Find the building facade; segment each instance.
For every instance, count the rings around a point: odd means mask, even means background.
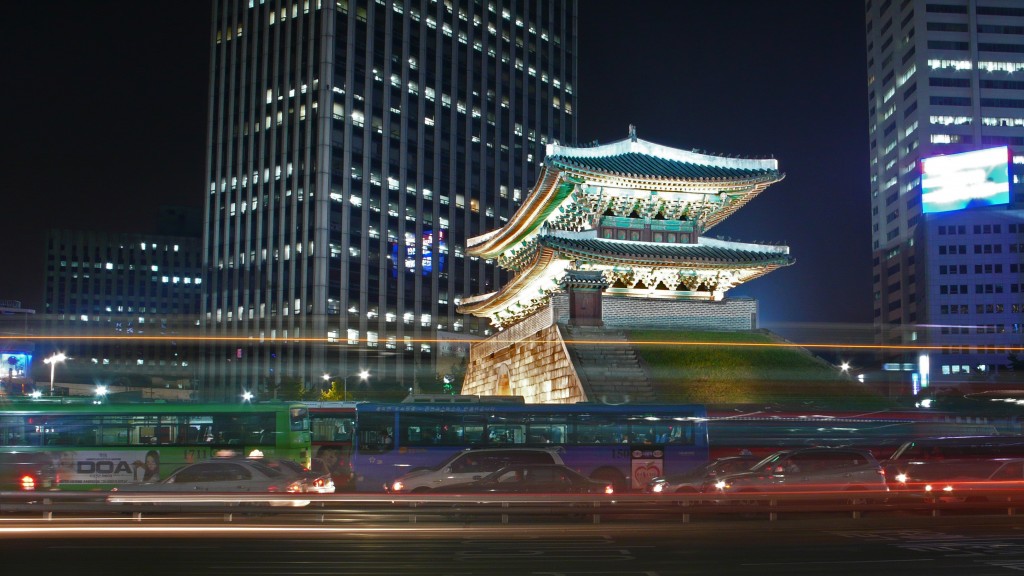
[[[282,382],[297,380],[312,388],[324,376],[337,379],[369,369],[372,382],[415,387],[420,378],[434,379],[442,341],[483,336],[491,330],[483,321],[456,313],[456,303],[465,295],[486,291],[501,283],[501,270],[466,253],[466,238],[501,226],[513,213],[535,178],[545,144],[575,138],[576,0],[340,0],[216,0],[213,7],[205,232],[203,263],[208,279],[201,312],[205,334],[232,339],[208,348],[203,394],[210,399],[234,398],[244,386],[264,394]]]
[[[976,335],[973,321],[988,325],[981,317],[963,323],[941,317],[940,289],[954,284],[938,271],[948,264],[925,265],[925,261],[937,262],[938,253],[925,254],[921,246],[941,247],[948,238],[930,236],[955,224],[948,222],[926,223],[930,216],[922,209],[921,162],[924,158],[1008,145],[1012,148],[1024,146],[1024,82],[1018,78],[1024,69],[1024,3],[1019,0],[866,0],[866,12],[871,212],[873,264],[873,322],[877,344],[913,347],[928,342],[941,348],[948,334],[932,332],[930,325],[953,324]],[[943,378],[941,363],[930,357],[922,372],[920,352],[894,348],[883,354],[882,362],[914,373],[917,385]],[[993,277],[963,277],[955,286],[967,285],[971,291],[969,309],[975,309],[974,286],[993,283]],[[975,220],[985,215],[936,216],[937,220],[964,218],[967,233],[973,234]],[[992,364],[992,357],[944,363],[953,366]],[[1015,282],[1006,266],[999,281],[1007,292]],[[1019,204],[1012,203],[998,210],[1014,210]],[[966,264],[969,276],[974,273],[974,264]],[[1023,161],[1018,155],[1013,161],[1018,167]],[[949,346],[964,344],[953,338]],[[1010,234],[1004,222],[1002,234]]]
[[[921,298],[924,315],[929,321],[925,341],[936,348],[930,351],[930,379],[937,385],[951,383],[981,386],[1000,380],[1000,373],[1006,370],[1009,354],[1024,345],[1024,209],[993,208],[984,210],[965,210],[929,215],[920,231],[922,266],[932,279]]]
[[[195,353],[201,346],[189,339],[198,334],[199,307],[202,290],[201,241],[199,237],[61,230],[54,229],[47,232],[44,292],[44,312],[39,319],[43,333],[52,336],[53,350],[36,350],[37,361],[54,352],[63,352],[70,358],[59,370],[78,379],[112,384],[119,379],[129,384],[191,386],[196,373]]]

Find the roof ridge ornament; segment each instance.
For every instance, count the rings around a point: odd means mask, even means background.
[[[628,134],[630,142],[637,142],[636,126],[634,124],[630,124],[629,126],[629,130]]]

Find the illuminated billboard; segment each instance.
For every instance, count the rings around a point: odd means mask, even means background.
[[[922,159],[922,212],[927,213],[945,212],[977,207],[1005,204],[1010,202],[1009,171],[1009,154],[1006,146],[996,148]]]

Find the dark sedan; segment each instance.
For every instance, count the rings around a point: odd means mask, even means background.
[[[720,458],[686,472],[652,479],[644,488],[645,493],[665,494],[670,493],[696,493],[701,492],[704,485],[714,482],[717,478],[725,475],[747,471],[762,458],[752,455],[740,455]]]
[[[604,494],[613,494],[613,486],[608,482],[592,480],[563,465],[545,464],[523,464],[505,467],[490,474],[479,480],[467,483],[435,488],[429,493],[479,494],[483,493],[500,494],[553,494],[557,493]]]

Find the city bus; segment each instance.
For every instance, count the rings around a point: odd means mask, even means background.
[[[437,466],[458,451],[473,448],[493,448],[514,446],[556,448],[566,465],[591,478],[612,483],[617,492],[641,488],[653,477],[686,471],[708,461],[708,440],[705,407],[698,405],[662,405],[536,404],[494,403],[482,401],[467,403],[406,403],[394,404],[360,403],[355,405],[356,433],[353,438],[351,463],[355,488],[360,491],[382,491],[398,477],[412,470]]]
[[[73,399],[58,401],[40,399],[33,401],[13,401],[0,404],[0,452],[36,452],[49,454],[57,467],[59,485],[62,490],[108,489],[119,484],[154,481],[167,476],[181,466],[220,454],[249,455],[256,449],[265,456],[291,459],[309,466],[310,444],[308,409],[302,404],[270,403],[208,404],[198,403],[95,403]]]
[[[868,448],[880,460],[887,458],[906,441],[910,439],[938,436],[994,435],[998,433],[997,426],[989,420],[982,418],[945,417],[941,415],[892,412],[883,412],[872,414],[805,414],[789,413],[742,415],[733,416],[712,414],[709,418],[708,429],[711,459],[748,452],[758,456],[765,456],[784,449],[819,446]]]

